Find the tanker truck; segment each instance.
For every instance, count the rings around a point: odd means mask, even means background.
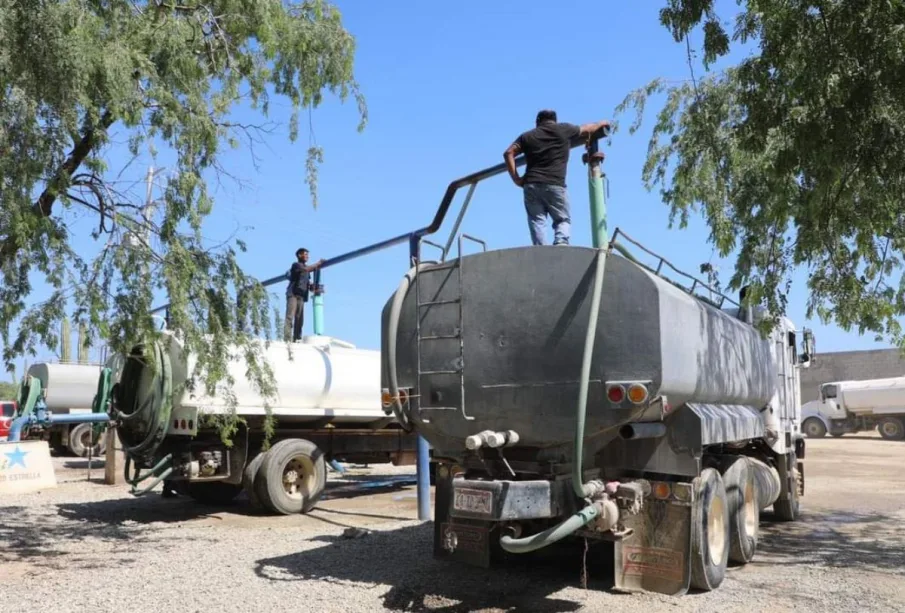
[[[58,362],[40,362],[30,366],[26,374],[40,380],[47,411],[56,415],[87,413],[91,412],[101,366],[96,364],[89,364]],[[60,454],[70,453],[79,457],[98,457],[105,452],[105,437],[95,434],[92,425],[88,423],[80,424],[58,424],[43,428],[31,428],[29,432],[30,439],[36,436],[47,437],[49,444]]]
[[[203,503],[220,504],[233,500],[244,490],[253,506],[277,514],[304,513],[312,509],[325,490],[327,463],[333,460],[366,463],[414,464],[416,437],[400,429],[394,417],[388,417],[381,409],[379,351],[361,349],[338,339],[321,335],[307,336],[295,343],[261,341],[261,350],[271,366],[277,387],[277,397],[270,407],[248,377],[249,363],[237,347],[231,347],[228,374],[234,381],[231,403],[223,390],[209,396],[202,386],[192,384],[197,357],[185,351],[178,333],[164,329],[159,341],[134,347],[122,362],[122,372],[109,390],[109,414],[125,453],[127,478],[137,495],[148,492],[163,480],[166,492],[183,493]],[[275,421],[270,438],[266,436],[268,411]],[[236,428],[224,438],[224,428]]]
[[[759,518],[764,510],[783,522],[797,520],[804,487],[805,442],[800,432],[799,371],[811,362],[814,335],[782,317],[766,336],[756,326],[768,316],[762,308],[742,305],[674,267],[618,230],[602,249],[573,246],[533,246],[484,251],[438,262],[416,262],[382,309],[382,380],[385,410],[428,439],[437,468],[433,551],[435,558],[485,566],[540,549],[567,537],[583,538],[613,551],[615,589],[673,594],[718,588],[730,561],[744,565],[752,560],[760,539]],[[642,249],[649,256],[635,258],[628,245]],[[666,270],[675,270],[680,281],[667,279]]]
[[[802,408],[802,429],[809,438],[820,438],[829,433],[835,437],[876,428],[883,438],[889,440],[905,440],[905,377],[829,382],[820,386],[820,398],[804,404]]]

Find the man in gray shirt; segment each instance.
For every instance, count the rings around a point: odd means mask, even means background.
[[[520,135],[504,153],[507,168],[514,183],[523,188],[525,205],[533,245],[545,245],[546,216],[550,216],[553,222],[554,245],[568,245],[570,238],[570,212],[565,180],[572,140],[581,136],[588,137],[599,129],[610,126],[608,121],[579,125],[557,122],[556,112],[552,110],[542,110],[537,115],[536,128]],[[526,159],[526,171],[523,178],[518,175],[515,159],[522,152]]]

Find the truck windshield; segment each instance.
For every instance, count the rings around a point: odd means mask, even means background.
[[[12,403],[5,402],[0,404],[0,416],[5,417],[15,417],[15,405]]]
[[[833,399],[837,397],[837,385],[827,385],[822,388],[822,394],[824,400],[829,399]]]

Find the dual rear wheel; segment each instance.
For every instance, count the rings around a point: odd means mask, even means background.
[[[243,486],[253,507],[284,515],[306,513],[312,509],[321,497],[326,486],[327,474],[326,462],[322,451],[312,442],[301,439],[286,439],[277,443],[267,451],[260,453],[247,463],[243,476]]]
[[[758,544],[760,512],[754,475],[746,457],[739,457],[731,461],[722,474],[714,468],[705,469],[702,473],[696,492],[692,518],[691,587],[698,590],[709,591],[717,588],[724,580],[728,563],[746,564],[753,559]]]

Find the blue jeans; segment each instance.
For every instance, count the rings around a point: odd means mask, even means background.
[[[553,222],[554,238],[554,245],[564,244],[568,246],[570,237],[570,217],[568,196],[565,188],[557,185],[534,183],[528,183],[523,186],[524,200],[533,245],[545,245],[546,216],[549,215]]]

